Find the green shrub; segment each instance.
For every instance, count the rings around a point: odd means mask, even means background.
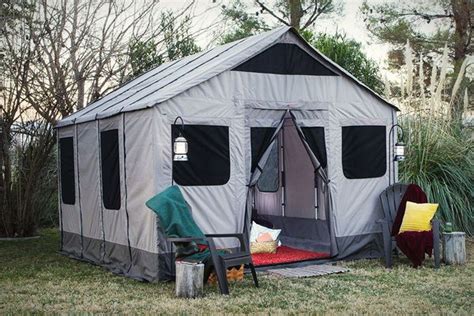
[[[400,163],[400,181],[407,183],[417,183],[427,193],[429,201],[439,203],[439,209],[436,216],[444,221],[452,222],[455,229],[463,231],[472,236],[474,232],[474,148],[474,141],[471,130],[462,127],[447,119],[437,116],[423,115],[420,110],[403,118],[400,121],[404,129],[407,146],[407,155],[406,160]]]

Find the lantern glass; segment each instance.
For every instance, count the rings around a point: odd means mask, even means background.
[[[396,143],[394,150],[395,156],[395,160],[397,161],[401,161],[405,159],[405,144],[401,142],[400,143]]]
[[[188,160],[187,155],[188,149],[188,145],[187,141],[184,137],[180,136],[175,139],[173,149],[174,153],[174,157],[173,160],[176,161],[186,161]]]

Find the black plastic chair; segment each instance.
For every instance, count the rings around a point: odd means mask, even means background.
[[[256,287],[259,287],[256,272],[248,246],[248,241],[244,233],[230,233],[228,234],[205,234],[206,238],[195,237],[175,238],[167,238],[168,241],[175,243],[179,243],[196,241],[200,241],[204,240],[207,244],[209,248],[214,269],[216,274],[219,287],[221,294],[228,295],[229,293],[229,288],[227,278],[227,268],[235,266],[248,265],[251,271],[254,283]],[[237,238],[240,243],[240,252],[226,254],[222,254],[217,251],[213,238]],[[208,275],[204,278],[206,283]]]
[[[392,256],[394,251],[398,254],[395,238],[391,235],[393,225],[399,206],[408,187],[407,184],[396,183],[386,188],[380,195],[381,203],[384,215],[384,219],[377,221],[382,227],[383,241],[384,249],[385,265],[387,268],[391,268],[393,264]],[[440,264],[440,221],[436,219],[432,219],[433,243],[433,254],[435,262],[435,268],[439,268]]]

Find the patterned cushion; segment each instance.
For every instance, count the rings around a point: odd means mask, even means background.
[[[250,251],[252,254],[261,253],[276,253],[278,241],[269,241],[267,242],[251,242],[250,245]]]

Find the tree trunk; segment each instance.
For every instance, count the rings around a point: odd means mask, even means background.
[[[1,221],[0,226],[0,236],[6,235],[8,227],[6,223],[7,209],[6,204],[6,197],[5,176],[5,172],[6,168],[4,166],[5,161],[4,158],[4,131],[3,108],[3,103],[0,106],[0,204],[0,213],[2,214],[0,219]],[[3,102],[3,98],[0,101]]]
[[[469,4],[470,0],[451,0],[451,4],[455,23],[454,46],[454,62],[453,85],[456,80],[463,62],[470,50],[469,48],[471,39],[469,26],[471,17],[471,5]],[[460,121],[462,117],[463,109],[462,97],[457,100],[452,103],[451,114],[452,120]],[[464,79],[460,86],[465,86]]]
[[[300,29],[301,19],[303,16],[303,11],[302,7],[301,0],[289,0],[290,20],[290,25],[298,30]]]
[[[4,176],[4,160],[3,156],[4,140],[4,133],[3,108],[3,104],[4,100],[3,96],[0,96],[1,97],[0,104],[0,201],[2,201],[2,207],[3,205],[3,200],[5,189],[4,190],[5,185]],[[2,88],[0,85],[0,89]],[[0,210],[1,211],[3,207]],[[1,86],[1,81],[0,84]]]
[[[85,90],[85,79],[83,78],[81,78],[77,80],[77,110],[81,110],[84,106]]]
[[[0,200],[2,203],[0,210],[2,213],[0,231],[0,236],[7,236],[11,237],[15,234],[17,222],[16,214],[12,208],[12,189],[11,174],[10,143],[10,125],[3,119],[2,124],[0,155],[2,156],[2,165],[0,165],[2,169],[2,184]]]

